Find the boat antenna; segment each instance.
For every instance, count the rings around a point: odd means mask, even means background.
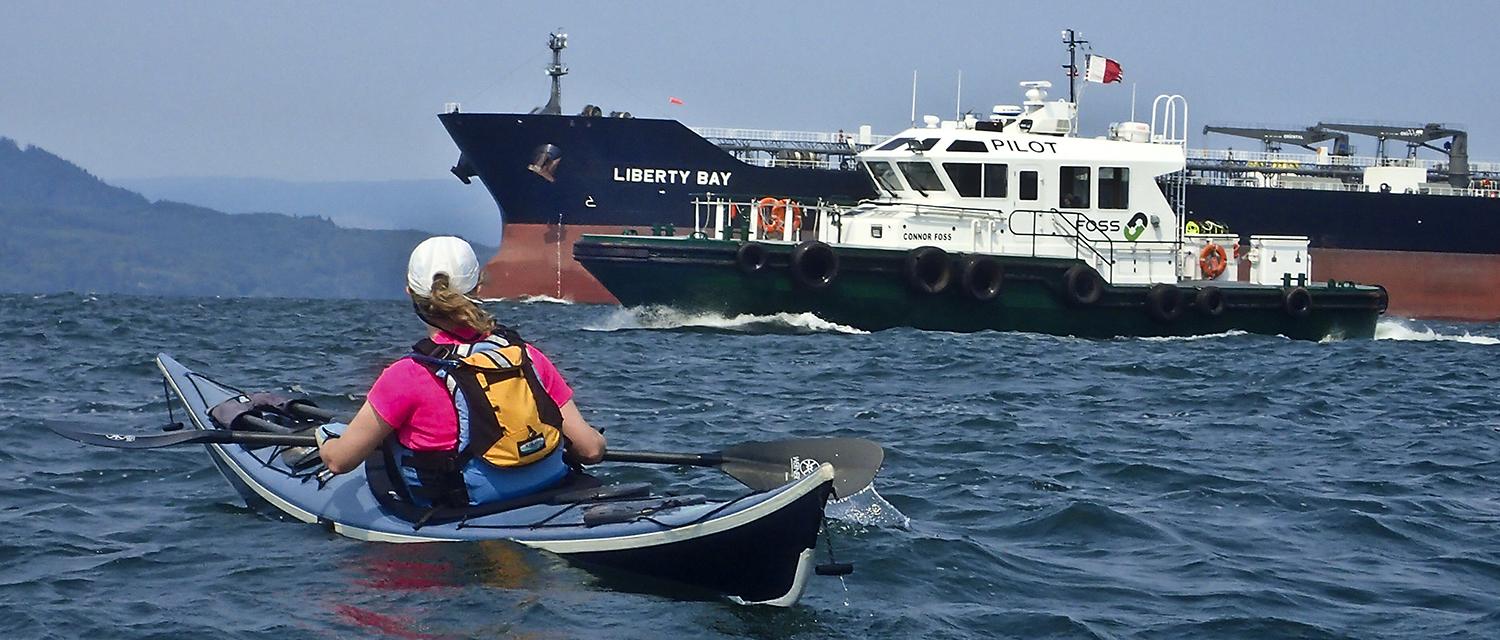
[[[917,81],[917,72],[914,68],[913,72],[911,110],[911,127],[915,126],[916,103]]]
[[[955,109],[955,121],[962,121],[963,119],[961,114],[962,76],[962,69],[958,70],[957,91]]]
[[[548,46],[553,55],[552,63],[546,68],[546,72],[551,78],[551,94],[548,102],[539,112],[543,114],[556,115],[561,115],[561,77],[569,72],[569,68],[561,63],[561,52],[567,45],[567,34],[561,28],[549,34]]]
[[[1076,62],[1076,52],[1078,45],[1088,44],[1087,40],[1077,39],[1078,34],[1072,29],[1063,29],[1061,33],[1064,43],[1068,46],[1069,58],[1069,63],[1062,67],[1068,71],[1069,89],[1069,102],[1076,102],[1075,84],[1078,73]]]

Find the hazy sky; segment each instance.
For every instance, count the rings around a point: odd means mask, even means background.
[[[1254,142],[1198,135],[1206,122],[1299,126],[1339,119],[1458,123],[1467,128],[1475,160],[1500,160],[1499,2],[916,2],[864,1],[422,3],[0,2],[0,134],[54,151],[103,177],[236,176],[331,180],[445,177],[457,153],[435,116],[446,101],[461,101],[465,111],[525,111],[546,101],[547,31],[561,26],[570,34],[563,108],[573,114],[586,103],[705,126],[831,131],[872,123],[877,133],[894,133],[910,121],[911,73],[918,72],[918,111],[952,117],[960,69],[963,107],[985,114],[994,103],[1020,103],[1019,80],[1047,79],[1064,89],[1059,29],[1071,26],[1125,68],[1125,84],[1090,87],[1083,99],[1083,133],[1096,136],[1108,122],[1128,118],[1132,82],[1138,85],[1141,120],[1158,92],[1186,95],[1197,146],[1254,148]],[[1374,154],[1373,139],[1354,138],[1359,152]]]

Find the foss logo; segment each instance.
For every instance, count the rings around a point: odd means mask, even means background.
[[[1125,224],[1118,220],[1096,220],[1086,219],[1082,221],[1085,231],[1105,233],[1121,233],[1127,241],[1135,241],[1143,234],[1149,223],[1147,216],[1143,213],[1137,212]]]
[[[1148,224],[1147,216],[1144,213],[1138,212],[1128,220],[1126,224],[1123,234],[1127,241],[1136,241],[1144,232]]]

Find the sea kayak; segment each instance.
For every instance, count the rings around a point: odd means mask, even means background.
[[[351,473],[332,475],[312,456],[299,456],[284,446],[211,443],[204,445],[223,476],[249,504],[267,504],[303,522],[315,523],[353,539],[396,543],[491,540],[503,539],[551,552],[584,566],[608,567],[673,581],[720,594],[740,603],[790,606],[799,599],[813,570],[813,553],[836,476],[832,464],[819,463],[775,489],[745,492],[725,501],[694,495],[654,495],[646,485],[607,485],[585,474],[575,474],[561,486],[534,496],[484,508],[435,511],[404,502],[392,467],[379,452]],[[209,412],[216,406],[246,394],[191,370],[164,354],[156,359],[169,387],[188,413],[188,429],[223,432]]]

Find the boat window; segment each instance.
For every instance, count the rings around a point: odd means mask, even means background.
[[[915,190],[926,192],[933,191],[945,191],[945,187],[931,164],[927,162],[900,162],[899,165],[902,172]]]
[[[870,162],[865,165],[878,186],[890,191],[902,191],[904,188],[891,164],[887,162]]]
[[[947,147],[947,151],[954,152],[987,152],[988,148],[984,142],[971,140],[956,140]]]
[[[1021,171],[1019,174],[1019,199],[1033,201],[1038,200],[1038,173],[1035,171]]]
[[[982,176],[984,166],[976,163],[943,163],[944,169],[961,197],[981,197]]]
[[[1101,167],[1099,171],[1098,202],[1100,209],[1129,209],[1129,169],[1118,167]]]
[[[984,164],[983,186],[984,198],[1007,198],[1008,164]]]
[[[886,151],[911,149],[921,151],[927,151],[932,149],[939,142],[939,138],[930,138],[918,139],[907,137],[899,137],[890,140],[876,149],[878,151]]]
[[[1061,208],[1090,208],[1090,167],[1064,166],[1060,168],[1059,200]]]

